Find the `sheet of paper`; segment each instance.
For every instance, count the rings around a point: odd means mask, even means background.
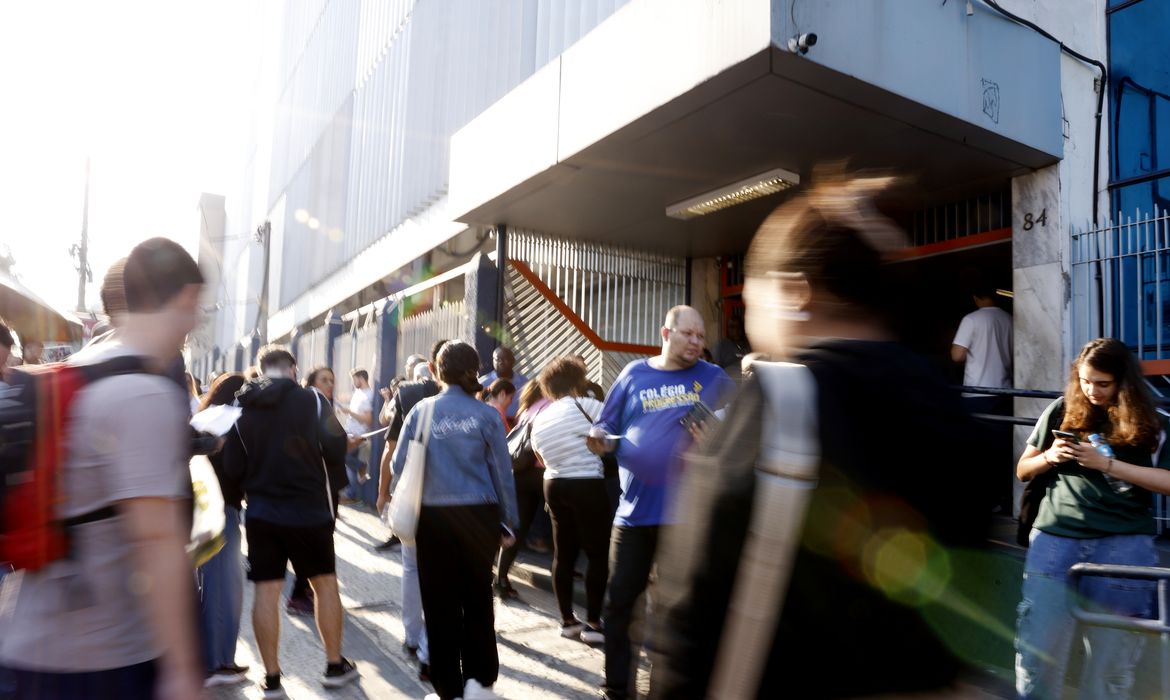
[[[190,421],[191,426],[201,432],[219,436],[225,435],[232,427],[242,413],[242,408],[228,405],[214,405],[195,414]]]

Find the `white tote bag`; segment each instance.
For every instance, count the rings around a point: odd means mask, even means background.
[[[408,444],[404,467],[393,492],[393,497],[389,506],[388,523],[391,530],[404,544],[413,546],[415,543],[423,493],[427,445],[429,438],[434,407],[434,399],[427,399],[417,406],[420,412],[418,426],[413,439]]]

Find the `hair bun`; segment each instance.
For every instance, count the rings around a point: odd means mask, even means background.
[[[806,195],[810,206],[829,224],[848,228],[856,232],[866,244],[887,259],[908,246],[908,240],[904,232],[891,220],[879,212],[875,204],[875,198],[903,182],[904,178],[874,171],[846,174],[842,163],[830,163],[814,168],[813,183]]]

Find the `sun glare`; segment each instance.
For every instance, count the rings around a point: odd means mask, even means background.
[[[52,303],[70,309],[76,304],[77,274],[69,250],[81,236],[86,160],[91,159],[89,224],[90,268],[97,283],[108,266],[139,241],[158,234],[173,238],[195,252],[198,235],[197,204],[201,191],[231,196],[246,156],[244,144],[251,109],[249,80],[257,76],[250,63],[256,55],[247,46],[251,4],[222,0],[194,3],[122,1],[96,3],[75,0],[49,3],[5,3],[0,6],[0,66],[0,90],[7,106],[0,117],[0,205],[4,226],[0,241],[11,248],[21,281]],[[96,302],[96,286],[89,285],[87,307]]]

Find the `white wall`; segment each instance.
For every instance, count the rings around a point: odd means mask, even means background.
[[[1063,111],[1064,158],[1060,163],[1012,180],[1015,338],[1015,385],[1019,388],[1062,390],[1067,377],[1067,366],[1080,348],[1071,347],[1069,260],[1070,231],[1087,226],[1092,216],[1097,69],[1065,54],[1061,62],[1061,88]],[[1074,50],[1106,64],[1105,0],[1000,0],[1004,8],[1040,26]],[[1108,105],[1106,100],[1102,124],[1097,197],[1102,214],[1107,211],[1106,185],[1109,142]],[[1016,401],[1016,416],[1038,417],[1048,400],[1021,399]],[[1030,428],[1019,427],[1016,432],[1017,449],[1021,451]],[[1042,213],[1047,213],[1045,225],[1035,224]],[[994,11],[976,2],[977,11]]]
[[[1067,55],[1062,59],[1061,88],[1064,117],[1064,158],[1059,164],[1013,179],[1013,256],[1017,341],[1016,386],[1057,389],[1063,385],[1065,368],[1077,349],[1069,347],[1069,305],[1068,256],[1070,231],[1086,226],[1092,218],[1097,69]],[[1078,52],[1106,62],[1105,0],[1004,0],[1001,6],[1039,25]],[[1106,209],[1105,185],[1107,181],[1108,118],[1103,116],[1097,198],[1103,213]],[[1028,220],[1038,221],[1042,213],[1047,213],[1045,224],[1028,226]],[[992,11],[976,3],[980,11]]]

